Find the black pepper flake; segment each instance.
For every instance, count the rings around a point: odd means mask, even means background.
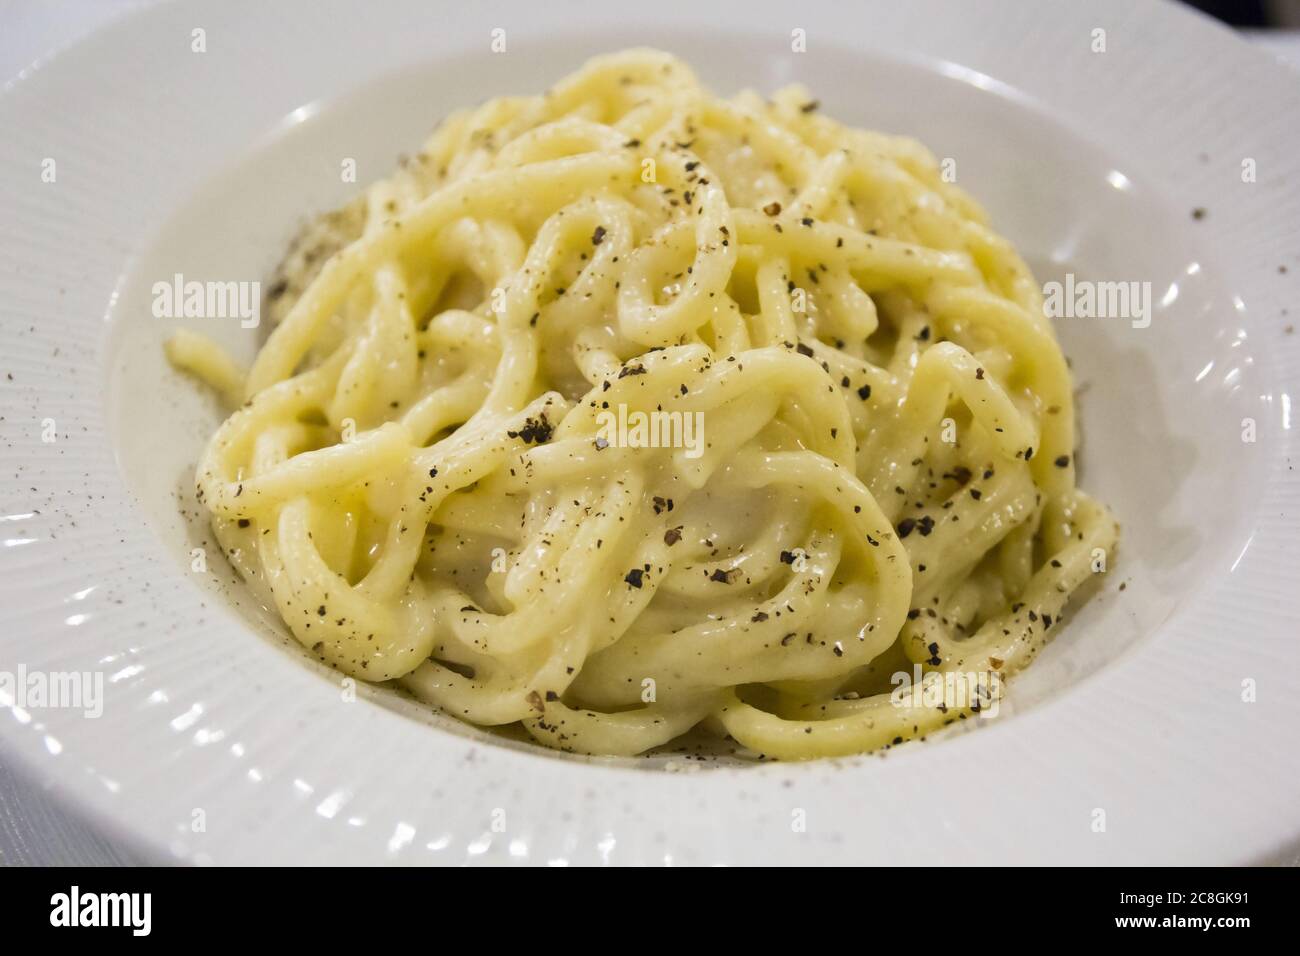
[[[811,358],[814,354],[812,349],[807,345],[801,342],[796,347],[796,351],[800,354]]]
[[[810,113],[815,111],[820,107],[820,102],[816,100],[812,100],[800,106],[800,111],[804,113]]]
[[[628,572],[624,579],[626,583],[635,588],[641,588],[644,571],[638,568]]]
[[[666,545],[671,546],[679,542],[682,537],[683,525],[670,529],[665,532],[664,539]]]
[[[1028,461],[1032,458],[1034,450],[1031,446],[1026,451],[1024,456],[1024,460]]]
[[[753,622],[761,623],[769,619],[769,615],[765,612],[757,611],[750,620]]]
[[[780,552],[779,558],[782,563],[793,565],[797,557],[793,552],[784,550]]]
[[[1055,467],[1064,468],[1068,466],[1070,459],[1068,455],[1059,455],[1054,461]]]
[[[781,203],[774,201],[763,207],[763,212],[769,216],[776,216],[781,212],[782,208]]]
[[[520,438],[526,443],[532,443],[543,444],[549,440],[553,432],[553,426],[543,417],[526,419],[524,428],[518,431],[508,431],[507,435],[511,438]]]
[[[897,532],[900,539],[905,538],[914,530],[916,523],[914,519],[910,518],[904,518],[897,524]]]
[[[923,536],[928,536],[934,528],[934,521],[932,517],[928,516],[922,516],[917,523],[917,531]]]
[[[625,366],[621,368],[617,378],[620,379],[631,376],[647,374],[647,371],[643,365]]]
[[[977,367],[976,372],[976,376],[977,380],[983,380],[985,376],[985,370],[981,367]]]
[[[665,511],[672,512],[674,505],[673,500],[659,496],[655,496],[652,498],[655,514],[660,514]]]
[[[594,246],[600,245],[607,233],[606,229],[602,226],[597,226],[594,231],[591,241]]]
[[[814,224],[814,220],[810,217],[803,217],[800,221],[803,226],[810,227]]]
[[[720,569],[715,569],[709,577],[709,580],[720,583],[730,584],[730,574],[731,572]]]
[[[970,495],[973,499],[977,501],[982,498],[982,492],[972,487],[969,491]]]
[[[436,478],[439,470],[435,467],[431,467],[429,471],[429,478]]]
[[[860,399],[865,401],[871,396],[871,387],[868,383],[858,388],[857,393]]]
[[[239,528],[245,528],[249,527],[251,523],[249,519],[244,518],[240,518],[237,523]]]

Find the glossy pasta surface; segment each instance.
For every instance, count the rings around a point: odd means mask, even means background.
[[[801,89],[721,100],[700,87],[686,64],[651,50],[600,57],[538,97],[498,99],[447,118],[410,162],[305,234],[280,269],[275,328],[246,375],[212,346],[187,332],[168,343],[169,356],[240,405],[212,438],[197,470],[198,490],[229,560],[303,645],[346,675],[399,683],[430,705],[478,726],[516,726],[544,745],[589,754],[632,755],[705,733],[764,758],[801,759],[866,752],[931,733],[988,705],[1052,635],[1067,601],[1112,555],[1118,528],[1107,510],[1075,487],[1072,379],[1023,260],[918,142],[837,124]],[[974,675],[967,700],[940,702],[898,692],[898,674],[941,689],[945,675]]]

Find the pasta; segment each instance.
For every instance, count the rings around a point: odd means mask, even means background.
[[[197,467],[197,487],[223,549],[244,579],[310,652],[349,676],[399,684],[427,704],[474,725],[518,728],[550,748],[623,756],[712,735],[769,760],[867,753],[933,732],[986,706],[1047,641],[1070,595],[1107,564],[1119,531],[1109,512],[1075,487],[1072,381],[1028,267],[919,143],[834,123],[798,88],[722,101],[702,89],[687,66],[663,52],[636,50],[598,58],[539,97],[497,99],[444,120],[415,158],[300,236],[271,289],[274,328],[247,374],[207,340],[185,331],[167,343],[169,358],[242,405],[216,430]],[[934,706],[897,692],[899,672],[929,681],[964,672],[983,674],[970,700]]]

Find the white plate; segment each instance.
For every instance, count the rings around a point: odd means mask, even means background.
[[[981,3],[717,4],[513,3],[446,9],[418,0],[363,4],[302,2],[165,5],[125,19],[25,75],[0,93],[0,621],[0,671],[99,671],[106,681],[102,717],[0,701],[3,756],[143,854],[200,861],[395,862],[1241,862],[1272,858],[1300,837],[1300,681],[1296,445],[1291,417],[1300,339],[1289,331],[1300,263],[1300,82],[1225,30],[1171,5]],[[1082,388],[1084,486],[1114,507],[1125,526],[1117,567],[1034,666],[1013,684],[1011,711],[967,733],[857,760],[735,768],[662,761],[589,761],[501,742],[373,689],[345,703],[336,674],[311,663],[243,598],[218,560],[207,575],[189,568],[204,529],[181,516],[196,454],[218,418],[214,403],[164,365],[159,345],[176,323],[151,317],[150,286],[179,272],[194,279],[265,278],[301,218],[349,196],[339,163],[354,158],[362,183],[384,174],[449,109],[508,92],[537,92],[596,52],[652,43],[684,56],[718,92],[804,81],[837,119],[915,135],[946,159],[1046,281],[1064,276],[1152,283],[1156,307],[1149,329],[1118,320],[1061,320],[1058,327]],[[204,326],[246,359],[258,337],[228,321]],[[506,30],[507,53],[490,53],[491,29]],[[807,53],[791,52],[792,30],[806,31]],[[203,29],[207,52],[192,52],[194,29]]]

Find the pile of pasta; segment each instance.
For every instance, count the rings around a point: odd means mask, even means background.
[[[723,100],[704,91],[686,65],[665,53],[639,49],[596,59],[540,96],[498,99],[449,117],[398,171],[300,236],[270,291],[277,323],[246,374],[214,345],[187,331],[167,343],[172,362],[206,379],[238,406],[211,439],[197,468],[197,489],[224,550],[242,576],[309,651],[349,676],[400,685],[435,708],[475,725],[517,728],[551,748],[623,756],[717,737],[733,751],[783,760],[858,753],[929,734],[980,709],[898,697],[898,675],[980,672],[1004,678],[1025,666],[1050,636],[1070,595],[1105,565],[1118,535],[1112,515],[1075,487],[1073,385],[1032,276],[1017,254],[918,142],[837,124],[800,88]],[[702,424],[699,448],[623,443],[601,426],[611,412],[692,416]]]

